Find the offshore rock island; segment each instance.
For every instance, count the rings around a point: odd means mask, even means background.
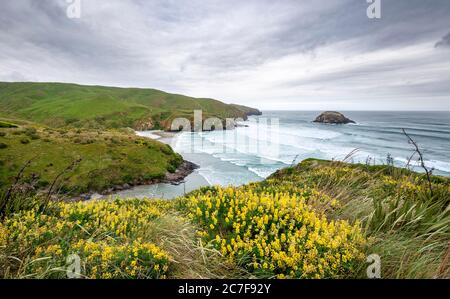
[[[328,111],[319,115],[319,116],[313,121],[317,123],[334,124],[347,124],[351,123],[355,124],[356,122],[348,118],[341,113],[339,112],[332,111]]]

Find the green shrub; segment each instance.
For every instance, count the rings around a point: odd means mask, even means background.
[[[30,140],[26,138],[24,138],[19,141],[23,144],[29,144],[30,142]]]
[[[169,164],[167,168],[168,172],[173,173],[175,173],[177,169],[177,166],[176,166],[172,164]]]
[[[28,127],[29,128],[25,128],[24,132],[26,134],[24,135],[31,136],[37,133],[37,130],[34,128],[32,128]]]
[[[39,180],[36,187],[40,189],[48,187],[50,184],[51,183],[45,180]]]
[[[153,130],[163,130],[164,128],[159,121],[156,121],[153,127]]]
[[[6,136],[6,132],[0,132],[0,137],[5,137]]]
[[[126,176],[125,174],[122,178],[122,179],[125,183],[129,183],[133,181],[133,176],[128,174]]]
[[[93,139],[87,138],[85,139],[83,139],[81,143],[82,144],[86,145],[87,144],[93,144],[95,141]]]
[[[116,145],[120,144],[120,140],[118,138],[112,137],[110,140],[111,143]],[[106,141],[106,138],[105,139]]]
[[[172,155],[174,153],[172,147],[171,149],[170,145],[166,144],[167,145],[164,145],[161,149],[162,152],[167,155]]]
[[[4,149],[8,147],[8,145],[4,143],[0,143],[0,149]]]

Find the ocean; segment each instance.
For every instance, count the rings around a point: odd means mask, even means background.
[[[433,169],[435,175],[450,176],[450,112],[359,112],[353,111],[341,112],[357,124],[339,125],[321,124],[311,122],[321,113],[317,111],[263,111],[263,116],[251,117],[234,130],[205,132],[184,132],[171,139],[166,141],[187,160],[197,164],[201,167],[188,180],[187,192],[204,185],[237,186],[251,182],[262,180],[277,170],[300,162],[308,158],[343,160],[354,163],[386,164],[388,155],[392,157],[395,165],[401,167],[405,166],[414,149],[402,131],[404,129],[417,142],[423,153],[426,166]],[[126,191],[128,196],[173,198],[186,192],[186,186],[173,186],[161,184],[161,186],[145,187],[138,187],[139,192]],[[417,171],[422,171],[415,162],[411,167]]]

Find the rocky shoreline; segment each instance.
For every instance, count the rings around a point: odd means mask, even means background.
[[[159,184],[161,183],[166,184],[179,185],[183,183],[185,178],[194,172],[199,166],[191,162],[183,160],[183,162],[174,173],[166,173],[165,177],[161,179],[141,180],[136,180],[129,184],[117,185],[107,189],[100,193],[95,192],[91,192],[79,195],[66,200],[71,202],[86,201],[113,194],[116,192],[131,189],[138,186]]]

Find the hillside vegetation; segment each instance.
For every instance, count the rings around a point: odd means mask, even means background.
[[[21,168],[26,167],[22,175],[22,181],[19,187],[31,191],[48,190],[54,182],[54,191],[63,194],[76,195],[88,192],[101,192],[114,187],[126,184],[134,185],[164,178],[167,172],[174,172],[183,161],[180,155],[174,153],[171,147],[156,141],[138,137],[133,132],[125,129],[115,130],[52,129],[47,127],[32,125],[14,125],[9,128],[0,128],[0,190],[5,190],[13,183]]]
[[[366,278],[366,257],[377,253],[381,259],[381,278],[420,278],[449,277],[450,213],[449,209],[450,187],[448,178],[432,177],[430,189],[426,176],[390,166],[353,165],[337,162],[307,160],[296,166],[279,171],[265,181],[240,187],[216,187],[204,188],[172,201],[122,199],[84,203],[43,203],[38,200],[15,201],[14,208],[5,213],[0,225],[0,276],[11,278],[66,278],[67,255],[76,253],[80,256],[82,277],[89,278],[241,278],[248,277],[271,278]]]
[[[176,118],[183,117],[192,120],[194,110],[202,110],[205,118],[211,117],[226,118],[247,118],[247,115],[260,113],[258,110],[240,105],[229,105],[213,99],[201,99],[167,93],[153,89],[123,88],[95,86],[85,86],[72,84],[54,83],[10,83],[0,82],[0,116],[7,119],[24,120],[46,125],[52,127],[78,127],[99,129],[128,127],[141,130],[148,129],[170,129],[171,121]]]

